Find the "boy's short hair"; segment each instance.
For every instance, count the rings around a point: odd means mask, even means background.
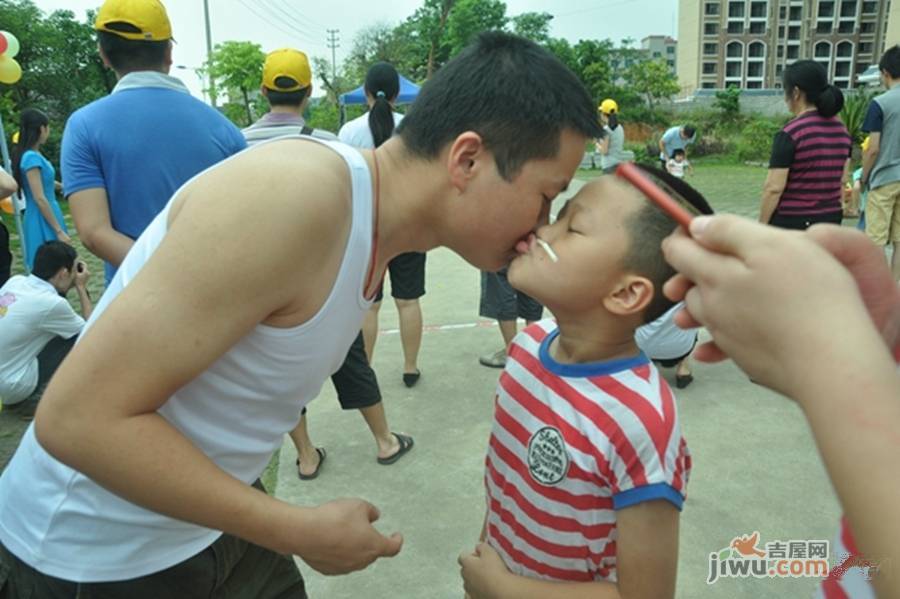
[[[99,45],[113,69],[117,72],[144,70],[159,70],[164,66],[166,58],[166,52],[170,44],[170,40],[158,41],[130,40],[106,31],[97,31]],[[126,23],[110,23],[105,26],[109,29],[116,29],[125,32],[141,32],[138,28]]]
[[[679,154],[683,156],[686,155],[685,150],[683,149],[680,148],[673,150],[671,157],[673,159],[677,158]]]
[[[568,128],[592,139],[603,134],[592,98],[576,75],[547,50],[526,39],[502,32],[486,32],[438,71],[424,86],[397,130],[411,154],[433,160],[449,142],[465,131],[474,131],[481,136],[487,149],[493,153],[499,174],[507,181],[512,180],[528,160],[552,158],[559,153],[561,130]]]
[[[692,125],[685,125],[683,128],[684,133],[686,134],[688,138],[693,138],[696,132],[696,128]]]
[[[41,245],[37,250],[35,257],[32,273],[39,278],[46,281],[58,273],[60,269],[65,269],[71,271],[75,264],[77,253],[73,247],[61,241],[50,241]]]
[[[644,311],[643,318],[645,323],[654,322],[675,304],[663,295],[662,288],[665,282],[677,273],[666,261],[662,255],[661,242],[672,233],[677,225],[673,219],[650,200],[646,200],[645,204],[626,221],[626,226],[630,239],[630,246],[623,260],[623,268],[648,278],[654,284],[654,297]],[[676,200],[691,205],[701,214],[713,214],[712,209],[704,197],[684,181],[649,165],[640,164],[636,165],[659,186]]]
[[[900,78],[900,44],[896,44],[884,53],[879,62],[879,69],[887,73],[891,78],[896,79]]]

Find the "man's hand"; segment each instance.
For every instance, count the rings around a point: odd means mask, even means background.
[[[464,589],[469,599],[500,599],[503,579],[510,574],[499,554],[487,543],[479,543],[472,553],[462,553],[459,557],[458,562],[461,567],[461,573],[464,583]]]
[[[84,261],[77,259],[74,267],[75,269],[75,275],[74,282],[76,287],[82,289],[85,287],[90,276],[90,272],[87,265]]]
[[[392,557],[398,554],[403,544],[403,538],[398,532],[386,537],[371,525],[381,516],[378,509],[370,503],[357,499],[340,499],[331,501],[311,510],[308,518],[303,521],[297,529],[290,532],[294,537],[288,540],[288,552],[298,555],[312,568],[323,574],[330,575],[344,574],[363,569],[380,557]]]

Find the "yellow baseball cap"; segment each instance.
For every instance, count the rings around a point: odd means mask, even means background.
[[[269,89],[282,92],[293,92],[307,87],[311,84],[312,78],[310,66],[306,54],[298,50],[290,48],[282,48],[268,54],[263,67],[263,85]],[[275,82],[282,77],[289,78],[297,83],[293,85],[279,85]]]
[[[606,114],[610,114],[614,112],[618,113],[618,105],[614,100],[610,99],[606,99],[601,102],[598,108],[602,113]]]
[[[106,0],[97,14],[94,26],[95,30],[110,33],[126,39],[140,41],[164,41],[172,39],[171,25],[165,8],[159,0]],[[109,28],[113,23],[125,23],[139,31],[123,31],[117,28]]]

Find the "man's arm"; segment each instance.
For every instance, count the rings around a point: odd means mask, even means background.
[[[869,145],[867,149],[863,154],[862,165],[863,171],[861,179],[861,184],[864,189],[868,186],[871,173],[877,161],[880,151],[880,132],[871,132],[869,135]]]
[[[498,553],[485,543],[479,544],[474,553],[459,557],[465,589],[471,599],[545,599],[549,597],[556,599],[662,599],[674,597],[677,566],[679,511],[667,500],[652,500],[616,511],[616,524],[618,531],[616,558],[618,582],[589,582],[571,583],[547,581],[516,575],[508,571]]]
[[[111,222],[106,191],[102,188],[93,188],[74,193],[69,196],[71,212],[75,226],[83,243],[93,254],[118,268],[134,243],[132,239],[113,229]]]
[[[279,552],[300,555],[311,567],[326,573],[341,573],[363,568],[379,556],[397,554],[403,539],[383,537],[370,523],[379,517],[376,508],[359,500],[342,500],[314,508],[295,507],[262,493],[227,474],[157,412],[173,393],[197,376],[262,321],[273,326],[293,326],[309,320],[323,305],[343,256],[345,239],[349,232],[349,206],[328,182],[312,182],[313,166],[307,167],[281,144],[250,154],[224,168],[211,170],[183,192],[189,200],[174,205],[168,234],[143,268],[87,332],[57,372],[39,406],[35,422],[36,439],[53,456],[127,500],[158,513],[230,533]],[[247,221],[241,199],[253,195],[260,196],[259,213]],[[306,156],[319,165],[323,151],[330,160],[341,160],[327,149],[308,146]],[[295,200],[303,179],[311,186],[300,202]],[[264,183],[266,194],[257,193]]]
[[[85,320],[89,319],[93,311],[93,304],[87,289],[87,283],[90,276],[90,272],[86,263],[81,260],[77,260],[75,266],[76,270],[75,279],[75,285],[81,307],[82,316]]]
[[[759,222],[768,224],[772,217],[787,183],[789,169],[785,168],[770,168],[764,185],[760,208]]]
[[[18,186],[14,178],[4,170],[0,169],[0,197],[6,197],[14,193],[18,190]]]

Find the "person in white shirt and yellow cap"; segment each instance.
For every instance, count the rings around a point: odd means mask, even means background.
[[[596,142],[596,149],[601,158],[601,168],[605,174],[612,174],[619,163],[625,161],[624,149],[625,139],[624,127],[618,121],[619,108],[615,100],[607,98],[598,107],[601,122],[605,135]]]

